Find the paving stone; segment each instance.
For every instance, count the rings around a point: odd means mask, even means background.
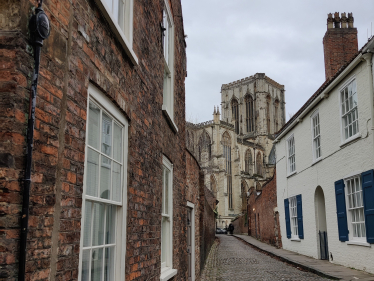
[[[212,247],[207,259],[206,264],[201,277],[201,281],[235,281],[264,280],[275,281],[279,280],[288,281],[298,281],[302,280],[311,281],[325,281],[329,280],[313,273],[300,270],[290,265],[258,251],[233,236],[225,235],[219,235],[219,243],[217,240]]]

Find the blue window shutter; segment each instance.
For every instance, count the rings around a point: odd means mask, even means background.
[[[362,173],[361,178],[362,176],[362,186],[363,192],[364,210],[365,218],[366,232],[367,242],[370,243],[374,244],[374,183],[373,185],[374,179],[374,170],[369,170],[369,171]]]
[[[289,202],[288,198],[286,199],[284,199],[285,211],[286,230],[287,238],[289,239],[291,238],[291,234],[290,217],[289,206]]]
[[[303,224],[302,204],[302,197],[301,195],[297,195],[296,197],[297,201],[297,211],[298,229],[299,237],[300,239],[304,239]]]
[[[335,182],[335,188],[336,202],[337,214],[338,228],[339,236],[339,240],[343,242],[349,240],[347,218],[346,205],[344,187],[344,180],[340,180]]]

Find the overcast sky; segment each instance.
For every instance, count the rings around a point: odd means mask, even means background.
[[[264,73],[278,83],[285,85],[286,107],[286,117],[288,121],[289,113],[295,113],[318,88],[325,80],[323,48],[322,40],[327,28],[326,23],[328,13],[339,12],[353,12],[354,25],[358,30],[358,38],[359,50],[367,41],[367,28],[371,34],[371,22],[374,22],[374,0],[194,0],[182,0],[183,15],[187,46],[187,64],[188,76],[186,80],[186,101],[187,121],[200,122],[211,120],[214,105],[220,105],[221,99],[220,89],[222,84],[229,83],[252,75],[256,73]]]

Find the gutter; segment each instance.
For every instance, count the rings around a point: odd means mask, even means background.
[[[363,60],[363,56],[361,52],[337,78],[332,81],[311,103],[286,129],[279,135],[278,135],[274,141],[274,143],[275,143],[279,142],[281,138],[282,138],[294,127],[299,123],[301,123],[304,116],[308,114],[311,109],[319,103],[322,99],[327,98],[328,98],[329,94],[329,92],[335,88],[338,83],[354,68]]]

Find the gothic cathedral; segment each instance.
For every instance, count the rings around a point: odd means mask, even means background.
[[[275,166],[275,153],[273,145],[274,135],[285,123],[285,105],[284,86],[267,77],[264,73],[258,73],[252,76],[227,84],[223,84],[221,88],[221,105],[222,117],[218,107],[214,107],[213,120],[197,124],[187,122],[186,132],[187,136],[187,147],[198,161],[205,175],[205,181],[219,202],[217,212],[217,227],[226,227],[234,217],[246,213],[247,199],[247,193],[250,189],[256,192],[260,192],[264,184],[272,178]]]

